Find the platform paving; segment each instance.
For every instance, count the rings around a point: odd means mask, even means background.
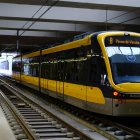
[[[5,117],[3,112],[2,111],[1,106],[0,109],[0,140],[16,140],[16,139],[7,121]]]

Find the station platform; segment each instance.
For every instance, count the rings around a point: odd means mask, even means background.
[[[0,140],[16,140],[16,139],[7,121],[5,117],[3,112],[2,111],[1,106],[0,109]]]

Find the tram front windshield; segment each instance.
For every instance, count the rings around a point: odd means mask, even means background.
[[[110,63],[112,74],[114,81],[116,84],[125,83],[139,83],[140,81],[140,37],[136,36],[127,35],[124,35],[120,36],[112,36],[106,37],[105,42],[105,46],[106,50]]]
[[[115,83],[117,84],[124,83],[136,83],[140,82],[140,46],[111,46],[107,47],[106,45],[106,49],[110,62],[112,73],[113,78]]]

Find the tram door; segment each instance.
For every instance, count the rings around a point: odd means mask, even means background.
[[[64,100],[64,62],[58,62],[57,65],[57,80],[56,87],[57,95],[60,99]]]

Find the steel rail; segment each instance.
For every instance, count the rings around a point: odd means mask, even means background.
[[[100,124],[97,124],[97,126],[96,128],[96,125],[96,124],[89,124],[89,122],[87,122],[82,119],[75,117],[66,111],[62,111],[65,112],[63,113],[69,116],[74,118],[76,120],[80,122],[91,129],[91,130],[95,130],[97,132],[110,139],[116,139],[118,138],[114,136],[116,135],[112,135],[107,132],[108,131],[112,131],[113,130],[114,132],[115,128],[117,130],[121,130],[127,133],[126,135],[130,135],[129,134],[132,136],[131,139],[133,138],[138,139],[140,139],[140,132],[135,130],[135,129],[130,128],[124,125],[114,122],[113,122],[110,120],[102,118],[97,118],[97,121],[101,120],[103,120],[98,123]],[[107,126],[105,125],[109,125],[109,127],[113,127],[111,129],[107,129],[107,131],[106,131],[104,130],[104,126]],[[99,125],[101,125],[99,126],[98,126]]]
[[[45,111],[43,112],[47,114],[56,120],[61,124],[62,124],[68,128],[78,136],[85,140],[92,140],[94,139],[89,136],[85,134],[81,131],[77,129],[62,119],[56,116],[52,113],[47,110],[43,107],[37,103],[28,98],[22,94],[21,96],[21,94],[17,89],[13,88],[13,87],[2,80],[0,78],[0,81],[4,83],[4,86],[14,93],[14,94],[22,100],[24,100],[21,98],[25,98],[23,99],[29,102],[31,102],[29,103],[39,107],[42,111]],[[20,95],[18,94],[16,93],[20,93]]]
[[[26,135],[29,139],[30,140],[37,140],[37,139],[27,126],[27,125],[24,121],[19,115],[16,110],[16,109],[6,96],[4,94],[1,90],[0,93],[0,94],[3,99],[5,102],[8,108],[16,119],[24,131]]]

